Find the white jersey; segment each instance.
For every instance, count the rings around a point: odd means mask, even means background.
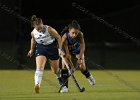
[[[39,44],[47,45],[53,43],[55,40],[56,39],[52,37],[48,31],[48,27],[50,26],[45,25],[45,27],[46,29],[44,33],[42,32],[38,32],[34,27],[34,30],[32,32],[34,36],[36,42]]]

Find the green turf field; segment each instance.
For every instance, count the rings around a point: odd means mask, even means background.
[[[79,82],[80,86],[84,86],[87,90],[83,93],[79,93],[73,82],[71,78],[70,77],[69,89],[69,93],[66,94],[58,93],[58,87],[57,82],[55,76],[51,72],[46,70],[44,73],[44,75],[41,86],[40,94],[35,94],[34,91],[34,78],[33,80],[34,75],[34,71],[29,70],[31,71],[26,70],[22,71],[23,70],[1,70],[0,73],[0,100],[140,100],[140,71],[124,71],[99,70],[91,71],[94,76],[96,79],[96,85],[94,86],[90,86],[88,82],[84,76],[78,71],[75,72],[75,76]]]

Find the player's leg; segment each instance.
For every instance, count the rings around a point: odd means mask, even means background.
[[[54,42],[47,47],[46,52],[47,55],[46,55],[49,60],[52,72],[55,74],[59,85],[63,84],[62,83],[61,74],[61,70],[59,66],[59,61],[60,59],[58,50],[56,41]]]
[[[60,92],[63,93],[67,93],[68,91],[68,70],[65,65],[63,61],[62,62],[62,69],[61,73],[62,81],[64,85],[61,90]]]
[[[95,84],[95,80],[92,75],[89,71],[85,64],[84,56],[83,54],[81,62],[79,64],[79,68],[82,73],[88,80],[91,85],[94,85]],[[77,59],[79,55],[76,55]]]
[[[34,78],[35,82],[35,92],[38,93],[39,93],[40,86],[42,79],[44,68],[45,64],[47,60],[45,56],[40,56],[42,55],[36,57],[36,69]]]
[[[59,67],[59,59],[55,60],[49,60],[50,62],[51,69],[54,74],[56,75],[59,85],[62,85],[61,72],[60,68]]]

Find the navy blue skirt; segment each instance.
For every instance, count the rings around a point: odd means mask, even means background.
[[[40,44],[36,44],[36,47],[35,56],[38,56],[43,55],[41,56],[46,56],[47,59],[54,60],[58,60],[59,59],[59,55],[57,43],[55,40],[52,44],[46,45]]]

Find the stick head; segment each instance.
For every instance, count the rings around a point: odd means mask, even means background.
[[[84,86],[80,91],[80,92],[84,92],[85,90]]]

